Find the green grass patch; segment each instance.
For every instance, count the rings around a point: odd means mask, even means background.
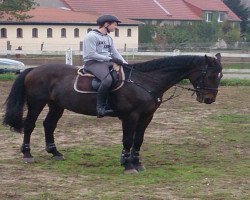
[[[246,79],[222,79],[220,85],[223,86],[250,86],[250,80]],[[186,79],[183,80],[179,83],[182,85],[189,85],[190,83],[190,81]]]
[[[249,124],[250,126],[250,115],[248,114],[244,115],[240,114],[222,114],[224,115],[213,116],[212,119],[221,121],[226,124],[232,123],[239,124]]]
[[[221,85],[224,86],[250,86],[250,80],[244,79],[222,79],[221,81]]]
[[[5,74],[0,74],[0,81],[8,81],[15,80],[17,76],[16,74],[12,73],[3,73]]]
[[[237,64],[233,63],[235,64],[228,64],[223,66],[224,68],[229,69],[250,69],[250,63],[235,63]]]
[[[152,194],[152,188],[158,188],[159,186],[170,185],[174,191],[178,191],[178,196],[193,198],[201,198],[205,196],[206,187],[208,182],[212,180],[217,181],[221,180],[228,176],[238,176],[248,172],[246,163],[242,164],[239,158],[235,157],[233,163],[231,157],[221,157],[211,152],[211,148],[204,148],[196,144],[176,145],[170,145],[166,143],[162,144],[148,144],[144,145],[142,152],[143,161],[148,171],[129,176],[123,175],[123,169],[119,163],[119,157],[121,149],[121,145],[99,146],[88,146],[68,149],[61,152],[67,157],[65,161],[44,160],[34,165],[40,168],[45,169],[50,172],[59,176],[64,176],[69,177],[74,176],[85,177],[85,182],[87,179],[92,190],[88,195],[97,198],[96,194],[104,194],[110,191],[114,191],[114,194],[104,196],[99,199],[122,199],[125,194],[129,196],[139,191],[143,198],[152,196],[154,200],[156,194]],[[125,185],[130,187],[123,190]],[[200,191],[197,193],[192,193],[195,191]],[[224,194],[221,196],[226,196],[229,194]]]

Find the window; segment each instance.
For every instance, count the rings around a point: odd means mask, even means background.
[[[222,12],[219,12],[218,18],[218,22],[222,22],[226,20],[226,14]]]
[[[87,33],[93,30],[90,28],[88,28],[87,31]]]
[[[132,36],[132,32],[131,29],[127,29],[127,37],[131,37]]]
[[[115,29],[115,37],[119,37],[119,29]]]
[[[207,12],[206,15],[206,22],[211,22],[212,20],[212,13],[211,12]]]
[[[66,30],[67,29],[63,28],[61,30],[61,37],[64,38],[66,37]]]
[[[34,38],[38,38],[38,29],[37,28],[33,28],[32,31],[32,37]]]
[[[53,30],[50,28],[48,28],[47,31],[47,36],[48,38],[52,38],[53,34]]]
[[[23,36],[23,32],[22,28],[17,28],[17,38],[22,38]]]
[[[80,29],[76,28],[74,30],[74,37],[79,37],[79,30]]]
[[[7,29],[5,28],[1,28],[1,33],[0,34],[1,38],[7,38]]]

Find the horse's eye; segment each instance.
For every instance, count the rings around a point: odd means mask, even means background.
[[[207,77],[209,78],[207,79],[212,80],[217,79],[217,76],[213,75]]]

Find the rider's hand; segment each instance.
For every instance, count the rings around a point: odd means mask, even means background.
[[[123,61],[120,59],[116,58],[112,58],[110,61],[116,63],[118,65],[123,65]]]

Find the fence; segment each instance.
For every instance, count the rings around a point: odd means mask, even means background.
[[[172,44],[172,46],[167,45],[139,44],[138,48],[134,48],[118,49],[120,52],[128,62],[134,62],[137,60],[147,60],[153,58],[168,56],[183,55],[204,55],[206,54],[212,56],[219,52],[222,54],[223,62],[224,64],[235,63],[242,63],[240,64],[250,63],[250,43],[244,42],[236,43],[227,48],[213,44],[209,43],[197,43],[189,44],[185,43],[176,44]],[[61,46],[62,51],[34,50],[23,49],[21,50],[3,50],[0,46],[0,56],[4,57],[8,57],[15,56],[18,60],[19,57],[24,58],[28,58],[29,56],[36,57],[41,55],[48,56],[63,56],[67,55],[65,58],[67,63],[71,64],[73,61],[73,56],[81,56],[83,52],[79,50],[74,50],[69,43],[68,48],[63,45]]]
[[[228,51],[235,51],[246,52],[250,51],[250,42],[238,42],[226,44],[225,42],[221,41],[220,41],[216,43],[173,43],[169,44],[161,43],[163,44],[140,43],[138,47],[138,51],[146,52],[148,51],[152,52],[153,51],[160,52],[164,51],[171,52],[177,49],[184,52],[206,52],[208,53],[215,50]]]

